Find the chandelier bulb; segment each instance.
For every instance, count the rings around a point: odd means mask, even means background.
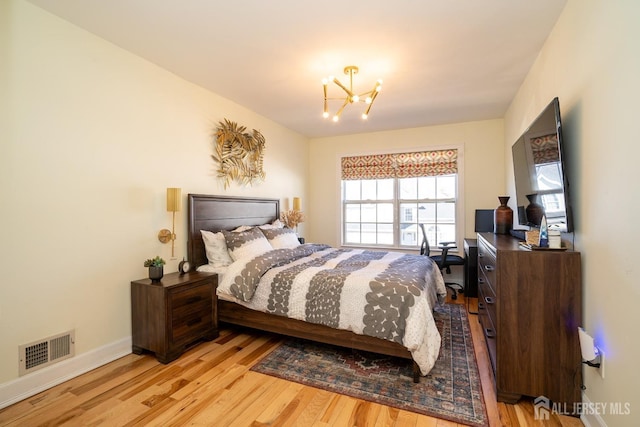
[[[329,113],[325,111],[324,113],[323,111],[323,118],[327,118],[329,117]]]
[[[372,100],[372,99],[369,95],[367,98],[366,96],[365,103],[367,104],[371,104]]]
[[[352,102],[357,102],[359,101],[359,97],[358,95],[354,95],[352,98]]]
[[[365,120],[368,118],[368,115],[365,113],[362,114],[362,119]]]
[[[332,120],[335,122],[338,122],[339,121],[339,117],[338,115],[334,115]]]

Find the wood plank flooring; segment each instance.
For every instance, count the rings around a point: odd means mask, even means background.
[[[459,424],[360,400],[249,371],[250,367],[282,342],[280,337],[242,329],[226,328],[217,340],[199,344],[169,365],[162,365],[151,355],[129,355],[15,404],[0,411],[0,426],[183,426],[187,425],[218,426],[412,426],[452,427]],[[488,357],[476,315],[470,315],[470,322],[490,426],[583,426],[579,419],[554,415],[544,423],[534,419],[533,404],[529,399],[512,405],[497,402]],[[475,299],[471,299],[470,310],[475,311]],[[449,302],[466,303],[462,294],[458,300]]]

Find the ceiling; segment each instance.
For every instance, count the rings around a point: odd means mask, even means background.
[[[503,116],[561,12],[567,0],[352,0],[348,1],[254,0],[28,0],[34,4],[186,79],[308,137],[321,137],[499,118]],[[333,74],[348,87],[349,81],[343,70],[346,65],[357,65],[361,71],[354,77],[353,88],[358,94],[370,90],[378,78],[383,79],[384,85],[372,108],[367,121],[361,120],[364,104],[347,106],[338,123],[322,118],[322,78]],[[339,87],[331,84],[329,96],[341,96]],[[329,109],[334,112],[342,105],[336,100]]]

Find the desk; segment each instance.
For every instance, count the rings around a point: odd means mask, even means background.
[[[477,263],[478,259],[477,254],[478,248],[477,243],[477,239],[468,239],[464,238],[464,250],[466,263],[464,269],[465,297],[478,297],[478,285],[477,274],[478,276]]]

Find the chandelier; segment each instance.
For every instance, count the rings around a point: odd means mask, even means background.
[[[353,76],[359,72],[359,67],[351,65],[344,68],[344,74],[349,75],[349,86],[348,88],[344,85],[336,78],[332,76],[322,79],[324,95],[324,105],[323,118],[329,118],[328,100],[342,100],[343,104],[342,105],[333,117],[333,121],[337,122],[345,107],[349,104],[360,102],[364,102],[367,106],[362,116],[363,119],[367,119],[369,112],[374,101],[381,89],[382,85],[382,80],[377,80],[372,90],[359,94],[354,93],[353,88]],[[333,98],[327,97],[327,86],[331,80],[347,94],[343,97]]]

